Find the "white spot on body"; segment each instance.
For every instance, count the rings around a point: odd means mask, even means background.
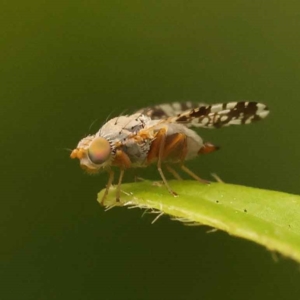
[[[221,104],[215,104],[217,105],[212,105],[211,108],[211,112],[214,112],[212,113],[217,112],[218,112],[222,110],[223,105]]]
[[[230,110],[234,108],[237,104],[237,102],[230,102],[226,104],[226,108]]]
[[[172,104],[173,108],[177,111],[181,111],[182,110],[181,107],[180,103],[176,102]]]
[[[221,116],[220,120],[223,122],[225,122],[228,118],[228,116],[226,115],[222,115],[224,116]]]
[[[245,122],[245,124],[250,124],[252,121],[254,117],[255,116],[250,116]]]
[[[256,104],[258,111],[264,111],[262,110],[266,109],[266,105],[265,105],[261,103],[258,103]]]
[[[189,109],[190,108],[192,107],[192,102],[188,101],[187,100],[186,105]]]
[[[265,118],[269,113],[269,111],[264,111],[256,113],[262,118]]]
[[[201,121],[202,124],[207,125],[209,122],[209,118],[208,117],[204,117]]]
[[[231,119],[230,124],[234,124],[237,125],[241,124],[241,119],[234,119],[236,120],[232,120]]]
[[[163,104],[159,106],[161,107],[160,108],[164,111],[167,116],[173,116],[174,114],[174,110],[170,104]]]
[[[227,110],[224,110],[220,112],[222,115],[226,115],[230,113],[231,110],[229,109],[225,109]]]

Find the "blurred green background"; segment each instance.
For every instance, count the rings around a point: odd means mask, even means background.
[[[57,2],[29,1],[2,1],[1,6],[0,48],[1,150],[1,208],[0,212],[1,252],[1,299],[280,299],[300,299],[299,267],[295,262],[279,257],[277,263],[264,248],[220,232],[207,234],[207,227],[187,227],[164,216],[152,226],[153,214],[142,217],[142,210],[113,209],[107,213],[96,201],[97,192],[104,187],[108,175],[90,176],[84,175],[77,162],[70,160],[67,148],[73,148],[84,135],[95,132],[110,113],[114,116],[126,109],[130,111],[152,104],[187,100],[211,103],[245,100],[261,101],[269,105],[271,113],[267,120],[250,126],[238,126],[220,130],[203,130],[199,132],[204,138],[222,147],[221,151],[195,160],[189,164],[196,173],[207,179],[213,171],[227,182],[300,194],[299,176],[300,160],[299,148],[300,74],[300,1],[165,1],[69,1]],[[140,171],[140,176],[153,179],[159,179],[156,169]],[[129,171],[125,181],[133,181],[133,174]]]

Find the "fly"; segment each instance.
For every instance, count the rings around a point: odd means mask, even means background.
[[[89,173],[97,173],[103,170],[109,172],[109,179],[101,203],[103,204],[114,179],[113,167],[119,168],[120,172],[116,192],[116,201],[120,200],[121,185],[125,170],[131,168],[146,167],[152,164],[156,164],[159,173],[170,194],[177,196],[176,192],[171,189],[162,170],[162,165],[178,179],[182,178],[170,165],[176,165],[197,181],[204,183],[209,182],[202,179],[184,165],[185,161],[192,159],[199,155],[216,151],[218,147],[203,140],[191,127],[200,128],[219,128],[231,125],[249,124],[265,118],[269,113],[268,107],[262,103],[254,102],[233,102],[210,105],[187,102],[177,103],[164,104],[142,109],[131,115],[120,116],[112,119],[105,123],[96,134],[83,138],[72,152],[70,157],[79,159],[81,167]]]

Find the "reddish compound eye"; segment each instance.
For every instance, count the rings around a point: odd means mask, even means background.
[[[111,153],[111,148],[109,142],[105,139],[101,137],[97,137],[99,138],[95,138],[91,143],[88,150],[88,156],[92,163],[97,164],[101,164],[105,162],[109,157]]]

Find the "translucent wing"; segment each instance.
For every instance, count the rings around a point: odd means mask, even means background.
[[[215,128],[219,128],[231,125],[249,124],[255,121],[263,119],[269,114],[269,108],[264,104],[256,102],[230,102],[228,103],[201,106],[196,108],[190,109],[176,116],[168,118],[168,122],[182,123],[189,127]]]
[[[190,111],[192,109],[198,108],[203,106],[207,106],[207,104],[201,103],[195,103],[188,101],[186,102],[176,102],[165,104],[156,105],[154,106],[141,109],[136,112],[149,116],[152,120],[163,119],[167,119],[167,118],[176,116],[186,111]]]

